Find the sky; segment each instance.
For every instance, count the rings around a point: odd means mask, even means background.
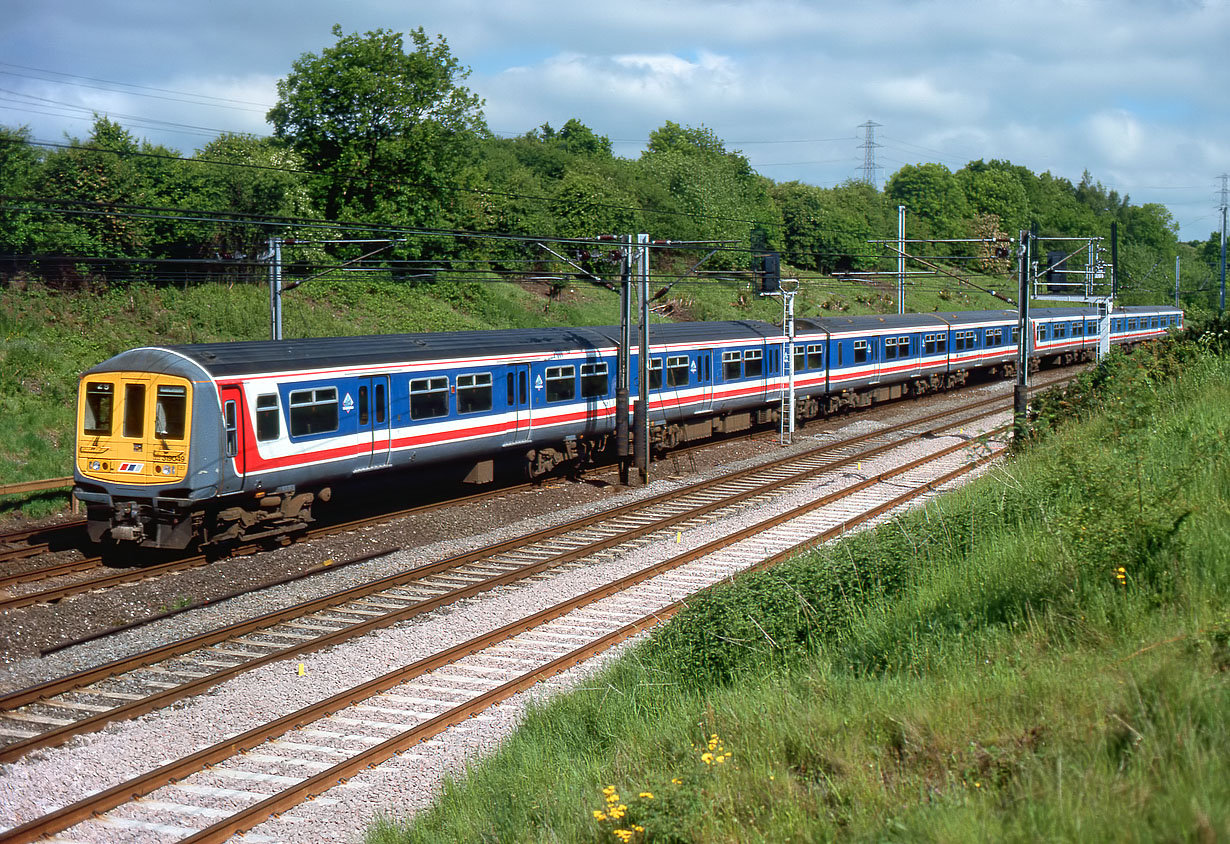
[[[611,140],[616,155],[634,159],[665,121],[709,129],[767,178],[829,187],[864,175],[870,121],[878,187],[903,165],[937,161],[955,172],[970,161],[1000,159],[1078,182],[1083,172],[1137,204],[1160,203],[1170,210],[1184,240],[1203,239],[1220,228],[1223,174],[1230,173],[1230,0],[627,0],[599,3],[582,0],[212,0],[0,0],[0,126],[27,126],[36,142],[88,137],[94,113],[107,115],[138,137],[190,154],[224,131],[270,135],[265,116],[296,59],[334,45],[333,24],[347,33],[415,29],[445,38],[454,57],[472,72],[464,84],[484,99],[486,123],[498,136],[517,136],[547,123],[557,128],[573,117]]]

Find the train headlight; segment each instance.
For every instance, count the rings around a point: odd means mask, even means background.
[[[101,462],[97,460],[89,461],[89,469],[93,471],[97,471],[101,470]]]

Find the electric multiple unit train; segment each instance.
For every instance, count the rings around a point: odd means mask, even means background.
[[[469,481],[490,481],[496,464],[519,463],[533,478],[608,450],[616,428],[617,327],[500,330],[148,347],[127,350],[87,371],[80,380],[73,494],[87,507],[89,537],[100,544],[174,549],[242,540],[280,539],[307,528],[313,505],[353,478],[387,476],[402,487],[422,482],[425,467],[450,466]],[[793,364],[797,417],[805,419],[879,401],[958,386],[977,373],[1006,376],[1016,371],[1018,313],[999,311],[796,319],[792,349],[783,340],[781,327],[753,320],[651,325],[646,368],[650,445],[658,450],[779,420],[788,380],[786,357]],[[1101,335],[1096,309],[1071,307],[1031,312],[1032,357],[1057,362],[1092,359]],[[1125,345],[1156,338],[1182,325],[1182,311],[1167,307],[1126,307],[1109,314],[1109,341]],[[632,350],[632,405],[639,394],[639,354]]]

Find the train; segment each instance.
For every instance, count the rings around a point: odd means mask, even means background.
[[[518,466],[534,479],[609,454],[615,438],[619,327],[544,328],[151,346],[127,350],[84,372],[79,383],[73,494],[86,508],[89,541],[111,549],[181,549],[241,542],[285,542],[310,525],[314,507],[358,479],[379,479],[395,492],[430,482],[428,469],[446,467],[467,483],[490,483],[498,467]],[[655,451],[780,421],[792,376],[796,418],[800,420],[959,386],[975,375],[1010,377],[1016,370],[1019,319],[1014,309],[964,312],[796,318],[793,341],[784,339],[782,326],[752,320],[651,325],[646,366],[649,443]],[[1032,358],[1057,363],[1094,359],[1102,328],[1095,308],[1065,307],[1031,310]],[[1113,344],[1132,344],[1160,337],[1183,325],[1183,311],[1168,307],[1120,307],[1104,315]],[[632,408],[638,403],[640,360],[633,348],[630,367]]]

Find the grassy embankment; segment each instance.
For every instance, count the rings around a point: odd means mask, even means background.
[[[142,345],[268,339],[268,288],[257,286],[198,285],[186,290],[135,285],[97,293],[62,293],[35,285],[12,285],[0,288],[0,420],[0,485],[70,475],[77,379],[82,371],[123,350]],[[333,282],[322,278],[284,296],[283,336],[289,338],[556,325],[608,325],[618,322],[618,294],[602,287],[577,283],[553,299],[516,285],[500,282],[415,286],[386,283]],[[781,300],[761,299],[726,284],[683,282],[670,291],[668,317],[676,319],[758,319],[780,322]],[[798,297],[798,315],[878,312],[892,306],[870,288],[855,295],[808,288]],[[992,308],[1004,304],[973,289],[915,294],[910,303],[917,310]],[[63,490],[35,495],[0,497],[0,519],[17,514],[39,518],[67,505]]]
[[[1230,839],[1230,454],[1230,360],[1224,325],[1218,354],[1188,342],[1116,356],[1067,395],[1044,403],[1047,420],[1069,419],[988,477],[880,528],[766,572],[714,589],[585,688],[538,709],[495,757],[473,768],[412,824],[382,823],[368,833],[372,843],[457,841],[704,842],[749,841],[1208,841]]]

